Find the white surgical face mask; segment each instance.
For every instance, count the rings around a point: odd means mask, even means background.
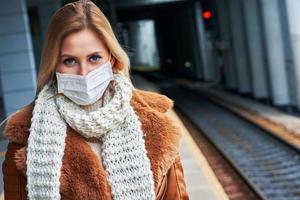
[[[103,94],[113,77],[112,67],[110,61],[103,64],[96,69],[83,76],[81,75],[68,74],[56,72],[57,81],[58,93],[62,93],[74,102],[80,105],[87,105],[95,103],[99,99],[101,98]]]

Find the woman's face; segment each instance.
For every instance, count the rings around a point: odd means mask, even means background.
[[[70,34],[64,39],[62,45],[60,54],[59,63],[56,69],[57,72],[63,73],[81,75],[85,75],[97,68],[102,64],[106,62],[110,59],[110,54],[103,41],[92,31],[88,29],[84,29],[84,30]]]

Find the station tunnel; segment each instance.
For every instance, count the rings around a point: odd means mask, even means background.
[[[156,50],[155,54],[159,60],[158,64],[160,68],[160,72],[170,77],[182,77],[200,79],[201,77],[201,70],[197,69],[202,67],[201,57],[198,39],[197,31],[196,16],[194,11],[195,7],[195,2],[179,2],[166,3],[155,5],[139,6],[127,8],[120,8],[120,12],[118,9],[119,22],[137,22],[148,22],[153,24],[154,34]],[[137,51],[138,47],[134,53],[135,54],[143,54],[140,56],[145,56],[141,51]],[[142,41],[146,39],[142,35],[141,40],[138,44],[142,45]],[[128,35],[134,35],[136,34],[128,31]],[[201,12],[197,13],[199,18],[201,16]]]

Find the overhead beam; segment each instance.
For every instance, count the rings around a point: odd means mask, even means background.
[[[179,2],[190,1],[188,0],[141,0],[125,0],[127,1],[121,0],[110,0],[115,3],[115,5],[119,8],[135,7],[142,6],[150,6],[160,4],[170,3]]]

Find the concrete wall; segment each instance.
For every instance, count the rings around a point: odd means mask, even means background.
[[[36,79],[35,66],[32,47],[31,38],[25,0],[11,0],[9,1],[2,1],[0,8],[0,31],[0,68],[1,90],[1,95],[3,100],[5,115],[7,116],[21,107],[31,102],[34,98],[36,87]]]

